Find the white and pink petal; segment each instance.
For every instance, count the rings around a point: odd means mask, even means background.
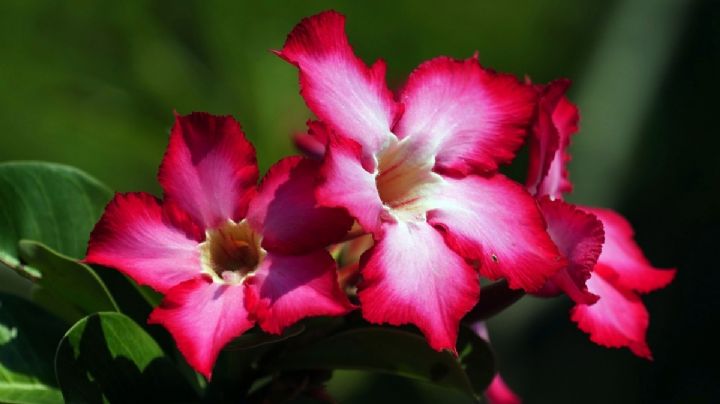
[[[245,288],[243,284],[230,285],[212,281],[204,275],[185,282],[169,290],[161,304],[151,313],[148,323],[159,324],[168,329],[175,340],[179,349],[191,366],[207,378],[211,378],[214,365],[220,352],[226,344],[252,327],[254,323],[245,308]]]
[[[523,142],[535,110],[536,95],[532,87],[521,83],[513,76],[494,72],[483,68],[475,57],[464,60],[455,60],[444,56],[423,63],[411,75],[401,93],[400,99],[404,106],[404,113],[393,131],[401,138],[412,137],[421,142],[430,144],[436,155],[436,167],[439,171],[466,174],[473,172],[494,172],[500,164],[510,162]]]
[[[576,322],[581,330],[589,334],[592,341],[602,346],[614,348],[627,347],[636,355],[651,360],[652,355],[646,341],[646,333],[649,322],[649,315],[640,298],[634,293],[616,285],[595,271],[586,283],[588,290],[599,297],[598,301],[592,305],[578,304],[571,310],[571,319]]]
[[[320,171],[321,181],[316,192],[316,196],[320,205],[328,207],[343,207],[358,221],[365,231],[375,233],[379,231],[385,209],[376,185],[375,175],[363,167],[361,147],[354,141],[338,137],[332,137]]]
[[[428,222],[442,230],[448,244],[461,256],[470,260],[479,260],[481,274],[492,279],[506,278],[512,289],[523,289],[529,292],[538,291],[548,279],[567,264],[546,231],[546,225],[534,199],[518,184],[497,173],[493,177],[470,176],[463,178],[444,177],[433,202],[435,207],[427,213]]]
[[[335,262],[325,250],[317,250],[309,254],[293,256],[288,256],[268,254],[258,268],[247,280],[247,294],[246,299],[247,307],[251,310],[259,325],[264,331],[275,334],[281,333],[283,329],[306,317],[319,316],[343,316],[354,308],[339,286]]]
[[[297,66],[300,72],[301,93],[310,108],[320,120],[328,124],[338,133],[359,143],[366,157],[376,152],[393,136],[390,130],[400,109],[393,98],[385,83],[385,64],[379,60],[370,69],[355,55],[348,41],[345,31],[345,16],[333,11],[327,11],[302,20],[290,33],[284,46],[278,53],[282,58]]]
[[[229,219],[240,221],[245,215],[248,202],[252,198],[258,177],[258,171],[254,148],[245,137],[238,122],[230,116],[216,116],[205,113],[193,113],[185,116],[178,115],[171,132],[168,148],[158,174],[159,181],[163,188],[166,199],[176,204],[185,211],[203,228],[212,228]]]
[[[437,350],[447,349],[454,352],[460,320],[477,302],[481,290],[477,273],[467,262],[448,247],[439,233],[425,222],[398,222],[384,224],[382,236],[364,256],[358,294],[364,318],[373,323],[387,323],[393,325],[413,324],[421,330],[431,347]]]
[[[676,271],[672,269],[661,269],[653,267],[634,239],[634,232],[629,222],[623,217],[614,211],[607,209],[580,207],[584,210],[593,214],[602,221],[605,231],[605,241],[602,252],[598,260],[602,270],[608,272],[606,276],[615,278],[614,282],[625,289],[645,293],[667,286],[674,278]]]
[[[182,223],[182,213],[170,205],[165,208],[151,195],[143,193],[117,194],[107,206],[103,215],[95,227],[91,235],[85,262],[116,268],[140,284],[150,286],[163,293],[174,286],[200,274],[202,270],[200,260],[199,241],[191,237],[189,229],[193,228],[193,223]]]

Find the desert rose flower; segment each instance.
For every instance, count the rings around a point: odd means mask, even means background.
[[[659,270],[651,265],[634,240],[632,227],[622,216],[610,210],[571,205],[562,200],[563,195],[573,189],[567,175],[568,150],[571,136],[577,131],[579,115],[576,107],[568,101],[564,94],[569,84],[565,79],[535,88],[541,93],[537,116],[531,135],[531,162],[527,185],[529,190],[537,197],[551,236],[568,260],[568,265],[551,278],[539,294],[552,295],[564,292],[577,303],[570,314],[580,329],[590,334],[591,341],[609,347],[626,347],[640,357],[651,358],[651,352],[646,342],[646,333],[649,321],[649,315],[638,294],[652,291],[668,285],[675,275],[675,270]]]
[[[259,186],[255,152],[233,117],[194,113],[186,116],[177,116],[158,176],[164,192],[164,201],[144,193],[118,194],[109,204],[91,236],[86,261],[116,268],[139,283],[150,286],[165,295],[161,305],[152,312],[149,322],[163,325],[169,330],[189,364],[209,379],[219,351],[231,340],[257,324],[266,332],[279,333],[286,327],[307,316],[343,315],[353,308],[338,285],[335,262],[323,247],[339,240],[351,225],[351,220],[343,210],[317,207],[313,191],[319,163],[297,157],[285,158],[272,167]]]
[[[479,263],[480,274],[493,279],[506,278],[511,287],[531,291],[539,289],[565,262],[545,230],[545,224],[532,197],[519,185],[496,172],[499,164],[510,162],[523,142],[535,109],[536,92],[510,75],[496,73],[481,66],[476,57],[461,61],[442,57],[425,62],[413,72],[396,99],[385,83],[385,65],[381,60],[368,68],[353,52],[345,35],[343,15],[333,12],[325,12],[304,20],[293,29],[279,55],[299,69],[302,96],[319,121],[310,129],[327,141],[321,168],[322,183],[316,193],[320,205],[345,208],[375,240],[374,246],[363,256],[358,294],[364,318],[373,323],[414,324],[423,332],[432,348],[454,350],[459,321],[477,302],[480,290],[478,274],[471,263]],[[303,147],[324,152],[305,138]]]

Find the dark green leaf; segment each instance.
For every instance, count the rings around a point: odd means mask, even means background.
[[[458,339],[458,345],[460,356],[460,360],[467,376],[471,383],[476,394],[482,394],[491,382],[495,374],[495,367],[493,354],[488,343],[472,331],[465,327],[461,327]]]
[[[158,345],[142,328],[129,318],[119,313],[108,312],[93,314],[77,322],[65,335],[59,345],[55,359],[56,374],[66,402],[82,402],[86,403],[107,402],[189,402],[197,399],[196,395]]]
[[[18,265],[18,241],[22,239],[36,240],[61,253],[73,258],[82,258],[85,253],[89,235],[105,206],[112,196],[112,192],[101,183],[81,171],[71,167],[56,164],[33,162],[10,162],[0,164],[0,244],[0,258],[12,265]]]
[[[257,370],[259,360],[267,353],[278,346],[276,344],[297,336],[305,331],[306,326],[300,322],[286,329],[281,335],[267,334],[256,328],[236,338],[225,347],[218,358],[213,373],[213,380],[208,384],[206,399],[212,402],[236,402],[247,398],[248,391],[259,375]]]
[[[0,294],[0,402],[7,403],[62,403],[62,395],[57,387],[52,366],[52,361],[57,343],[62,337],[65,327],[59,320],[31,304],[14,296]]]
[[[431,349],[423,337],[411,332],[397,329],[374,327],[366,327],[342,332],[320,340],[307,346],[288,352],[268,366],[275,370],[332,369],[363,370],[393,374],[429,382],[448,388],[454,389],[475,397],[483,392],[489,381],[486,375],[492,375],[494,366],[491,354],[486,344],[480,339],[473,340],[474,353],[468,353],[467,358],[472,357],[472,372],[466,373],[463,364],[449,352],[438,352]]]
[[[112,268],[94,264],[90,266],[103,282],[106,286],[115,300],[116,304],[120,307],[120,311],[128,315],[134,320],[139,323],[144,321],[155,306],[151,305],[148,299],[142,294],[141,290],[142,286],[137,285],[134,281],[117,270]]]
[[[19,256],[19,243],[21,239],[35,240],[71,258],[80,258],[84,256],[90,232],[112,195],[111,191],[95,179],[76,169],[62,165],[36,162],[9,162],[0,164],[0,276],[4,291],[27,297],[34,286],[26,279],[36,280],[41,277],[40,270],[31,266],[23,265]],[[67,318],[73,318],[79,312],[68,303],[42,292],[37,300]],[[9,274],[8,267],[27,279]]]
[[[96,312],[117,310],[117,306],[105,285],[95,272],[88,266],[80,263],[75,260],[60,254],[37,242],[28,240],[21,240],[19,244],[20,256],[25,263],[40,271],[41,276],[37,283],[39,287],[34,291],[34,300],[41,305],[46,302],[44,295],[49,294],[73,306],[81,315],[75,321],[85,315]]]
[[[239,350],[250,349],[273,343],[279,342],[298,335],[305,330],[305,326],[301,323],[296,324],[287,328],[282,334],[278,335],[268,334],[258,330],[247,332],[231,341],[225,349],[230,350]]]

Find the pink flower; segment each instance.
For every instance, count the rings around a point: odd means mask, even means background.
[[[493,279],[507,278],[511,287],[537,291],[564,262],[547,233],[534,199],[519,185],[496,172],[499,164],[510,162],[523,142],[535,108],[536,93],[511,76],[482,68],[476,57],[461,61],[442,57],[425,62],[413,72],[396,99],[385,83],[385,62],[379,61],[369,68],[353,53],[344,31],[344,16],[334,12],[325,12],[304,20],[293,29],[279,55],[300,69],[301,94],[319,120],[312,129],[328,142],[321,168],[322,183],[316,193],[322,206],[345,208],[376,241],[372,249],[363,256],[358,296],[364,317],[372,323],[414,324],[424,333],[433,349],[454,349],[460,319],[477,303],[480,290],[478,275],[471,262],[479,262],[480,274]]]
[[[531,136],[531,163],[527,186],[539,199],[540,206],[548,225],[548,232],[568,261],[568,266],[557,273],[539,293],[545,295],[552,295],[564,292],[576,302],[571,315],[581,330],[589,333],[592,341],[600,345],[610,347],[626,347],[640,357],[651,358],[651,353],[645,338],[650,316],[638,295],[667,286],[674,278],[675,270],[660,270],[652,266],[634,241],[632,227],[623,217],[611,210],[574,206],[562,201],[563,194],[572,190],[566,167],[569,157],[567,151],[571,136],[577,131],[578,109],[563,96],[570,82],[561,80],[536,88],[541,95],[538,114]]]
[[[86,261],[116,268],[139,283],[150,286],[165,295],[162,304],[152,312],[149,322],[161,324],[168,329],[191,366],[209,378],[220,350],[231,340],[257,324],[266,332],[278,334],[286,327],[307,316],[343,315],[353,308],[338,286],[335,263],[323,247],[341,238],[351,225],[351,220],[343,210],[317,207],[313,191],[319,163],[296,157],[285,158],[271,168],[260,185],[256,187],[258,172],[254,149],[244,136],[238,123],[231,117],[220,117],[202,113],[194,113],[186,116],[177,116],[158,176],[165,194],[163,202],[146,193],[117,194],[92,233]]]

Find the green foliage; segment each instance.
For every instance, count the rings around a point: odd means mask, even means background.
[[[23,300],[13,296],[0,294],[0,402],[7,403],[49,404],[62,402],[62,396],[56,385],[52,364],[56,346],[62,335],[65,328],[62,322],[42,310]]]
[[[0,164],[0,207],[3,213],[0,218],[0,262],[33,282],[29,295],[34,302],[71,323],[92,312],[118,309],[107,289],[91,268],[75,261],[84,256],[90,232],[111,195],[111,191],[95,179],[76,169],[56,164],[33,162],[12,162]],[[9,278],[11,274],[3,273],[3,278]]]
[[[21,240],[19,244],[20,256],[24,262],[40,271],[41,276],[37,283],[38,287],[33,291],[33,301],[53,312],[53,304],[59,300],[71,306],[74,312],[83,314],[79,317],[68,320],[75,321],[84,315],[96,312],[117,310],[117,305],[103,282],[90,267],[60,254],[37,242],[28,240]],[[66,314],[62,313],[64,318],[68,318]]]
[[[43,243],[52,249],[72,258],[82,258],[85,253],[90,232],[112,195],[111,191],[99,182],[86,174],[74,168],[50,163],[26,162],[11,162],[0,164],[0,205],[2,209],[0,216],[0,259],[11,265],[18,265],[18,241],[22,239],[33,240]]]
[[[280,370],[321,369],[332,370],[336,369],[359,370],[393,374],[436,384],[440,386],[460,391],[474,397],[479,396],[491,381],[494,371],[492,355],[486,343],[477,336],[469,336],[461,360],[448,352],[438,352],[431,349],[422,335],[398,329],[375,327],[365,327],[348,330],[319,340],[305,347],[286,353],[268,366]]]
[[[194,392],[159,346],[142,328],[129,318],[119,313],[106,312],[93,314],[79,321],[66,333],[59,345],[55,359],[56,372],[63,396],[67,402],[82,402],[86,403],[107,402],[191,402],[197,400]]]

